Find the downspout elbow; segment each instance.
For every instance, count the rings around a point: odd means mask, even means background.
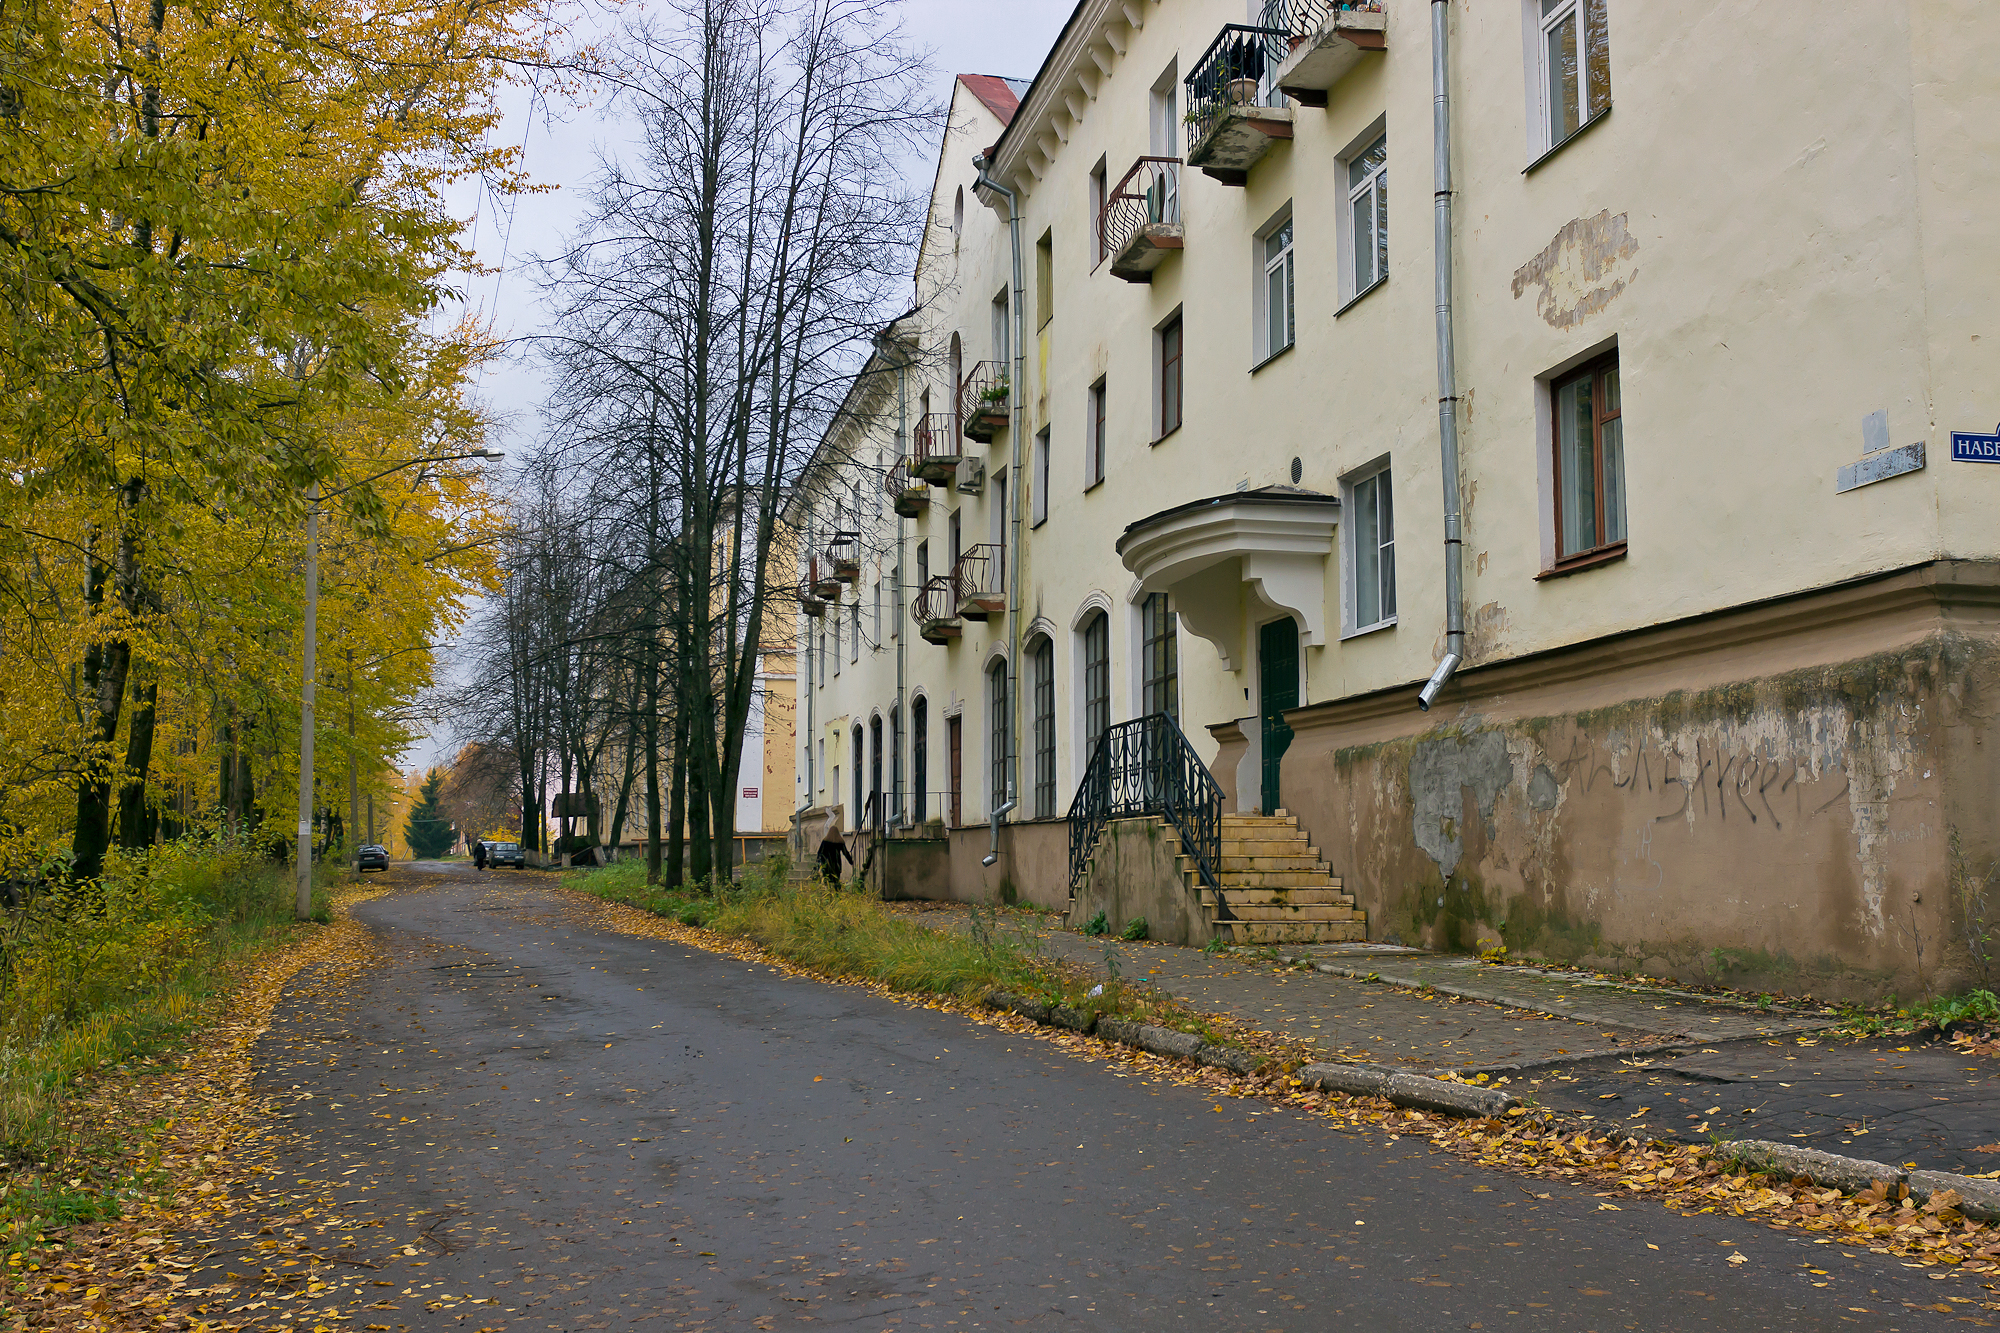
[[[1001,820],[1016,808],[1018,802],[1011,797],[993,810],[990,817],[990,850],[982,859],[981,865],[989,868],[998,861],[998,839]]]
[[[1421,711],[1428,712],[1438,695],[1454,675],[1462,660],[1458,652],[1448,652],[1440,662],[1436,670],[1419,693],[1418,706]]]

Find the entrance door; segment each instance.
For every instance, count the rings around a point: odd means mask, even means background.
[[[951,827],[962,827],[962,716],[954,716],[947,719],[949,765],[949,822]]]
[[[1288,616],[1260,627],[1258,639],[1261,728],[1261,804],[1264,814],[1272,814],[1282,807],[1280,780],[1281,762],[1294,734],[1284,720],[1283,712],[1299,704],[1299,655],[1297,622]]]

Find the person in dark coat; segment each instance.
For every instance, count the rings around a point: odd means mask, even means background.
[[[482,839],[473,844],[473,858],[476,870],[483,870],[487,863],[487,848]]]
[[[837,808],[828,814],[818,848],[818,856],[821,878],[836,886],[842,882],[841,862],[844,857],[850,865],[854,860],[842,833],[839,812]]]

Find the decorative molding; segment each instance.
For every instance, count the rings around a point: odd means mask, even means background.
[[[1100,609],[1108,616],[1115,614],[1116,607],[1110,597],[1101,590],[1093,589],[1086,595],[1073,614],[1070,621],[1070,631],[1074,633],[1079,632],[1091,611]]]

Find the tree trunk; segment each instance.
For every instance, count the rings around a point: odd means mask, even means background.
[[[135,850],[150,846],[154,838],[155,827],[153,813],[146,800],[146,788],[154,739],[158,684],[155,679],[133,687],[133,710],[128,737],[125,784],[121,792],[118,829],[120,847]]]
[[[667,844],[667,864],[664,882],[668,888],[678,888],[684,883],[685,823],[687,795],[687,773],[685,757],[687,740],[686,713],[677,708],[673,724],[672,775],[671,802],[665,829]]]

